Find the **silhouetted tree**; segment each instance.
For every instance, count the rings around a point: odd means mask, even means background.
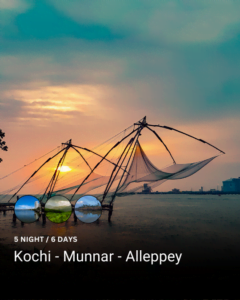
[[[6,147],[6,142],[2,140],[5,136],[5,134],[0,128],[0,149],[4,150],[5,151],[9,150],[8,149],[7,145]],[[2,161],[1,157],[0,159],[0,163]]]

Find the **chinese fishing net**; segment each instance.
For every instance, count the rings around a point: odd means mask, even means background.
[[[46,161],[46,155],[34,161],[23,168],[23,172],[13,172],[11,182],[18,182],[18,184],[10,185],[9,180],[0,193],[0,202],[16,202],[16,196],[31,194],[36,196],[40,201],[45,202],[50,197],[56,195],[64,195],[70,200],[75,202],[82,196],[87,194],[94,195],[103,203],[112,203],[116,196],[124,195],[141,191],[146,182],[150,188],[154,188],[167,180],[173,180],[182,179],[191,176],[217,157],[217,155],[198,162],[183,164],[173,164],[160,170],[151,162],[143,150],[138,139],[140,130],[133,125],[92,150],[72,145],[68,148],[67,144],[61,146],[55,149],[51,155]],[[7,176],[0,178],[2,182],[9,177]]]

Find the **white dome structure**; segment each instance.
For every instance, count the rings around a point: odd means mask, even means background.
[[[35,201],[34,206],[35,210],[36,209],[40,208],[40,204],[39,201]]]

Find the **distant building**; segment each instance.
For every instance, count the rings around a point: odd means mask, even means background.
[[[143,187],[142,193],[151,193],[152,189],[149,185],[148,187],[148,184],[144,184]]]
[[[199,192],[203,192],[203,188],[202,186],[199,190]]]
[[[34,205],[35,207],[33,208],[37,209],[40,209],[40,205],[39,201],[35,201]]]
[[[180,190],[175,188],[171,190],[173,191],[171,192],[176,193],[180,193]]]
[[[223,181],[222,191],[225,192],[240,192],[240,177],[238,178],[232,178],[225,181]]]

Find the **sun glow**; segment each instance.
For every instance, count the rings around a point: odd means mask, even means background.
[[[62,166],[57,169],[60,170],[60,172],[68,172],[72,170],[70,167],[66,166]]]

